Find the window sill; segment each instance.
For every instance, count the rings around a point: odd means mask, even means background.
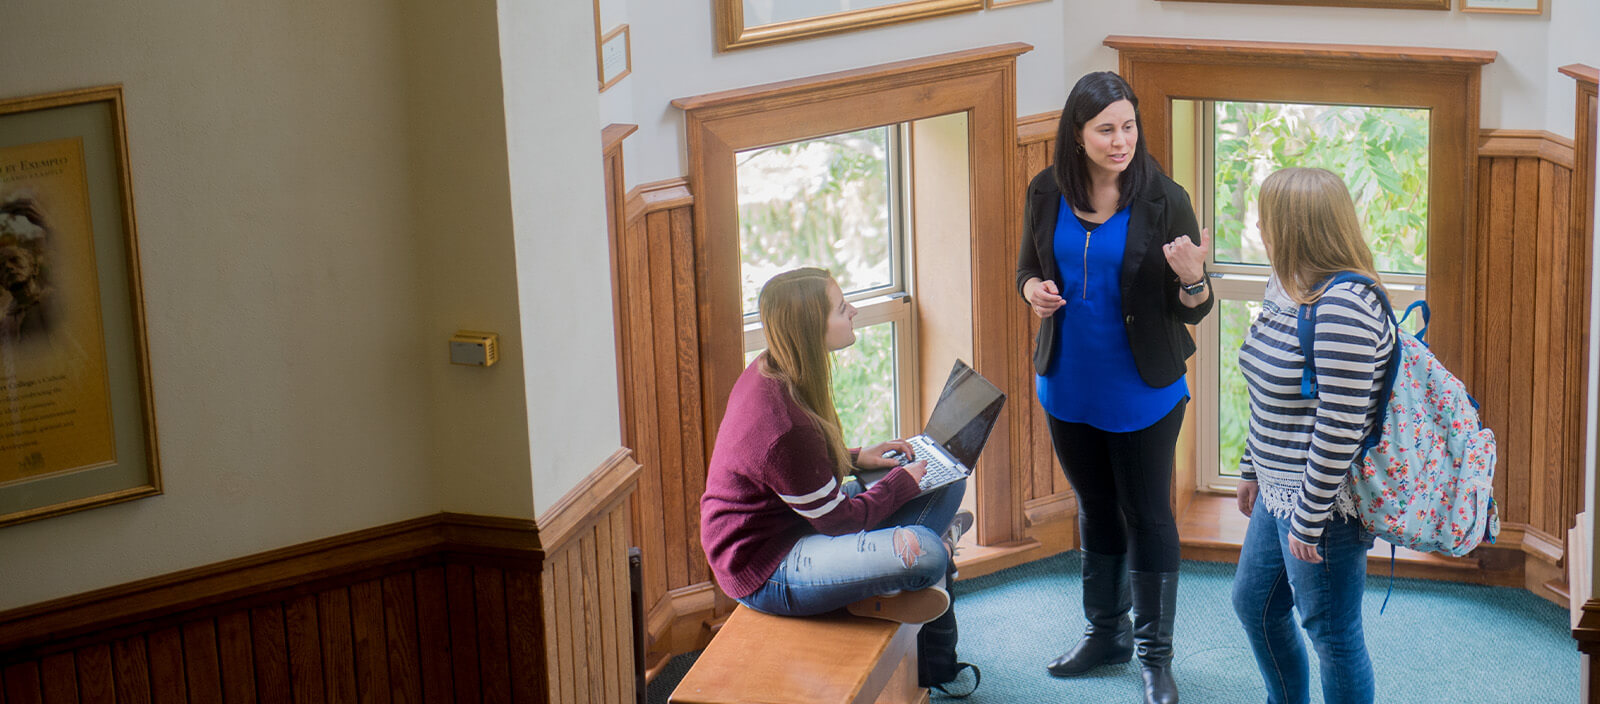
[[[1238,512],[1234,496],[1196,491],[1178,524],[1183,559],[1236,563],[1250,519]],[[1456,558],[1395,548],[1395,575],[1400,576],[1480,583],[1484,581],[1482,567],[1477,557]],[[1368,574],[1389,574],[1390,545],[1382,540],[1376,542],[1368,557]]]

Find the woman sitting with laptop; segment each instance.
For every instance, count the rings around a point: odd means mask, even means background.
[[[951,564],[950,549],[943,541],[965,492],[965,480],[922,494],[918,485],[927,468],[921,460],[902,465],[896,458],[916,459],[910,443],[895,439],[860,450],[846,449],[831,393],[831,352],[855,343],[852,320],[856,313],[828,271],[806,267],[781,274],[764,284],[758,300],[768,348],[745,369],[733,388],[709,464],[706,490],[701,501],[701,541],[718,586],[745,606],[765,613],[788,616],[816,615],[845,607],[854,614],[908,623],[925,623],[942,615],[950,604],[943,585]],[[854,469],[891,469],[887,476],[865,489],[846,478]]]

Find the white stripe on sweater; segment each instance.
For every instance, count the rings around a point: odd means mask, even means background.
[[[835,478],[830,477],[828,483],[819,489],[804,495],[794,496],[779,494],[778,495],[783,501],[791,505],[802,505],[814,502],[827,496],[837,488],[838,484]]]

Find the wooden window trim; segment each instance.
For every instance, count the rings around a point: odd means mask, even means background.
[[[1436,326],[1429,331],[1433,349],[1449,368],[1464,371],[1473,369],[1477,297],[1471,295],[1475,265],[1473,194],[1477,163],[1481,67],[1496,60],[1497,52],[1455,49],[1163,38],[1111,35],[1103,43],[1119,52],[1119,71],[1140,98],[1143,135],[1151,154],[1168,169],[1172,163],[1172,103],[1173,99],[1322,103],[1430,109],[1430,159],[1428,299]],[[1189,448],[1190,457],[1180,459],[1175,478],[1174,503],[1181,517],[1196,494],[1195,448]]]
[[[1479,136],[1480,68],[1498,57],[1494,51],[1377,46],[1225,41],[1108,36],[1104,44],[1120,52],[1120,70],[1140,98],[1145,140],[1154,157],[1163,164],[1171,163],[1171,99],[1283,102],[1323,102],[1358,105],[1429,108],[1431,112],[1429,239],[1428,298],[1435,321],[1447,322],[1432,329],[1433,348],[1451,369],[1470,370],[1476,316],[1471,291],[1474,180]]]
[[[972,198],[971,205],[973,305],[973,366],[992,380],[1010,379],[1015,353],[1013,270],[1015,253],[1000,245],[1021,223],[1012,188],[1015,153],[1015,58],[1033,48],[1025,43],[1011,43],[674,100],[672,104],[685,112],[691,190],[694,194],[695,261],[705,447],[712,448],[728,396],[743,366],[735,152],[855,130],[961,112],[968,113]],[[1013,401],[996,426],[977,473],[978,541],[984,545],[1010,543],[1024,538],[1021,486],[1007,472],[1015,443],[1010,429],[1028,395],[1012,391]]]

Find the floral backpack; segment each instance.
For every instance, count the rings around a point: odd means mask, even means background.
[[[1426,302],[1418,301],[1406,309],[1402,321],[1420,307],[1424,326],[1415,336],[1400,329],[1384,292],[1365,276],[1345,272],[1330,277],[1322,288],[1345,282],[1365,283],[1377,294],[1396,333],[1396,344],[1385,375],[1375,432],[1368,432],[1351,470],[1351,484],[1363,525],[1379,538],[1413,550],[1463,556],[1483,542],[1494,543],[1500,527],[1492,485],[1497,446],[1492,431],[1481,425],[1476,403],[1465,390],[1464,384],[1441,364],[1424,342],[1429,314]],[[1315,371],[1311,357],[1316,304],[1299,307],[1298,337],[1306,358],[1301,391],[1303,398],[1316,397]]]

